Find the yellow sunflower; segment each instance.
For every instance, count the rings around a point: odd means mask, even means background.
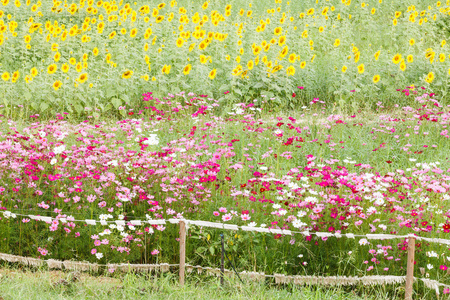
[[[10,74],[8,72],[4,72],[2,75],[2,79],[5,81],[8,81],[10,78]]]
[[[56,91],[62,86],[62,82],[60,81],[56,81],[53,83],[53,87],[55,90]]]
[[[184,75],[188,75],[190,72],[192,68],[191,64],[186,65],[183,69],[183,73]]]
[[[209,74],[209,78],[212,80],[216,77],[216,73],[217,73],[216,69],[213,69]]]
[[[434,79],[434,74],[433,72],[429,72],[426,78],[425,79],[426,82],[431,83]]]
[[[133,71],[129,70],[125,71],[122,75],[122,78],[126,79],[130,78],[133,74]]]
[[[33,77],[37,76],[38,72],[38,71],[34,66],[30,71],[30,72]]]
[[[358,73],[360,74],[364,73],[364,64],[360,64],[357,68],[358,69]]]
[[[49,74],[53,74],[55,73],[57,69],[57,65],[56,64],[52,64],[48,66],[47,71]]]
[[[296,71],[294,66],[289,66],[286,70],[287,75],[289,76],[293,76],[295,75],[295,71]]]
[[[77,80],[79,83],[83,83],[87,81],[88,78],[88,74],[86,73],[84,73],[80,75]]]
[[[402,58],[401,54],[396,54],[393,58],[392,60],[394,64],[396,64],[400,63],[400,62]]]
[[[373,77],[373,82],[375,83],[379,82],[380,78],[380,74],[379,76],[378,74]]]

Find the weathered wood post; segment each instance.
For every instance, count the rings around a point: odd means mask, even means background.
[[[415,240],[417,240],[413,237],[409,237],[408,239],[407,258],[407,272],[406,277],[405,296],[405,300],[412,300],[413,287],[414,277],[414,267],[415,245]]]
[[[182,220],[179,222],[180,226],[180,253],[179,274],[179,282],[182,287],[184,285],[185,273],[185,264],[186,244],[186,226],[185,221]]]
[[[221,254],[221,274],[220,283],[222,287],[224,283],[224,250],[224,236],[222,232],[221,234],[221,245],[222,249]]]

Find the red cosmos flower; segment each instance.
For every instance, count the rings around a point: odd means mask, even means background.
[[[296,97],[296,94],[294,93],[293,92],[292,97]]]
[[[128,115],[133,115],[135,113],[133,112],[129,112]]]
[[[441,264],[440,269],[445,271],[446,270],[449,268],[445,265],[442,265]]]
[[[445,233],[449,233],[450,231],[450,224],[446,223],[448,224],[444,224],[443,227],[443,229]]]
[[[249,213],[249,211],[247,210],[243,210],[242,213],[244,215],[248,215]]]

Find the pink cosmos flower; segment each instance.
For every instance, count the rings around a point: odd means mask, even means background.
[[[232,219],[232,215],[230,214],[226,214],[222,216],[222,220],[225,222],[228,221]]]

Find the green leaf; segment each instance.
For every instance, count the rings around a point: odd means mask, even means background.
[[[107,98],[110,98],[116,95],[116,94],[115,90],[111,87],[110,86],[107,90],[106,95]]]
[[[209,250],[210,250],[211,255],[214,255],[215,254],[215,250],[214,246],[210,246]]]
[[[251,86],[256,89],[259,88],[261,88],[265,85],[261,82],[256,83],[255,85]]]
[[[228,84],[222,84],[220,88],[219,87],[219,91],[223,92],[228,89]]]
[[[83,107],[79,104],[75,104],[77,105],[74,105],[75,109],[79,115],[83,110]]]
[[[32,95],[29,91],[25,91],[24,94],[24,96],[26,100],[30,100],[32,96]]]
[[[112,107],[111,103],[109,103],[103,108],[102,106],[102,111],[106,111],[110,110],[113,106]]]
[[[198,247],[196,251],[196,252],[201,253],[205,252],[206,251],[206,247]]]
[[[121,99],[125,101],[126,104],[129,104],[130,102],[130,101],[129,97],[125,94],[124,93],[121,97]]]
[[[49,105],[47,103],[43,102],[42,102],[40,106],[40,110],[42,111],[46,111],[44,110],[48,109]]]
[[[111,101],[111,102],[116,109],[120,108],[118,107],[122,105],[121,99],[117,98],[113,98]]]

